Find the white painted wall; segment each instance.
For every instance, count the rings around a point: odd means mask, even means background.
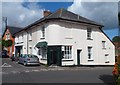
[[[46,64],[47,64],[47,61],[45,60],[41,60],[41,55],[40,57],[37,53],[38,49],[34,46],[39,42],[43,41],[47,41],[48,42],[48,46],[57,45],[72,45],[72,59],[69,59],[74,61],[64,61],[63,60],[62,65],[77,65],[77,49],[81,49],[82,50],[81,53],[80,64],[85,65],[113,65],[115,63],[115,59],[114,46],[108,38],[100,31],[98,27],[92,26],[92,39],[94,40],[87,40],[87,27],[88,27],[91,25],[79,24],[69,22],[57,21],[51,21],[53,22],[46,23],[45,26],[45,39],[41,39],[41,29],[43,25],[36,26],[29,30],[31,33],[32,31],[32,41],[30,41],[28,42],[28,46],[32,46],[32,53],[36,55],[40,58],[40,62]],[[92,46],[92,50],[93,60],[95,61],[88,61],[88,55],[87,48],[88,46]],[[24,33],[23,48],[25,47],[26,49],[22,49],[25,51],[23,51],[25,54],[27,49],[27,32],[22,32]],[[105,54],[108,54],[109,56],[109,63],[105,63]],[[102,41],[106,41],[106,49],[102,49]],[[15,40],[17,40],[16,38]]]

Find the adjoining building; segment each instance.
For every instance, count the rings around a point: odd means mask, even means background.
[[[14,55],[13,51],[14,53],[14,46],[15,38],[14,33],[15,33],[21,30],[22,28],[10,26],[7,26],[5,29],[5,30],[2,36],[2,39],[6,40],[10,40],[14,43],[12,43],[12,46],[7,47],[3,47],[3,49],[7,51],[9,56],[11,57],[13,53]]]
[[[115,48],[112,42],[102,30],[102,25],[90,20],[78,15],[66,10],[62,8],[52,13],[48,11],[46,11],[44,12],[45,16],[39,20],[33,23],[26,27],[22,30],[16,33],[15,34],[15,54],[17,55],[18,51],[21,54],[34,54],[38,56],[39,57],[39,61],[44,64],[50,65],[54,64],[58,66],[75,65],[114,65],[115,61]]]

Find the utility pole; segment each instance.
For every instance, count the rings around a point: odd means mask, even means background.
[[[7,17],[2,17],[3,25],[2,30],[2,34],[4,31],[7,27]]]

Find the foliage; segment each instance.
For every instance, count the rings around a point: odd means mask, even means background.
[[[113,37],[112,41],[115,42],[120,42],[120,36],[117,36]]]
[[[8,47],[12,46],[13,42],[12,40],[4,40],[3,38],[2,42],[2,46]]]

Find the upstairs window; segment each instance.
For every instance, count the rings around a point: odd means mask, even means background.
[[[45,27],[43,25],[41,32],[42,30],[42,38],[45,38]]]
[[[7,38],[9,41],[10,37],[10,33],[7,34]]]
[[[91,39],[92,28],[91,30],[91,28],[87,28],[87,39]]]
[[[29,32],[29,40],[32,40],[32,34],[33,33]]]
[[[23,34],[22,33],[22,43],[24,38]]]
[[[6,41],[8,38],[7,33],[6,35]]]
[[[102,48],[105,49],[106,49],[106,41],[102,41]]]

